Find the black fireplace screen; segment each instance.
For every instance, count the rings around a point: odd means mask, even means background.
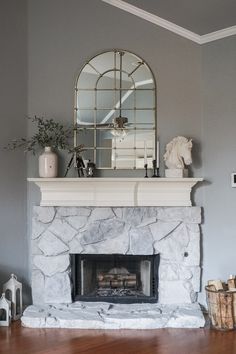
[[[157,300],[159,255],[100,255],[78,254],[71,254],[71,263],[73,287],[73,297],[74,301],[78,300],[89,301],[104,301],[124,303],[145,302],[156,302]]]

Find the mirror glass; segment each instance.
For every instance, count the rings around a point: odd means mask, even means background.
[[[156,86],[155,79],[149,67],[145,61],[134,54],[123,50],[114,50],[112,51],[104,52],[94,57],[84,65],[77,79],[75,91],[75,124],[76,128],[75,145],[84,144],[86,150],[83,154],[83,159],[95,162],[97,169],[143,169],[146,162],[151,169],[154,158],[158,163],[156,113]]]

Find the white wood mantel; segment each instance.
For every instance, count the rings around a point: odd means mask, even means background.
[[[198,182],[203,181],[203,178],[28,178],[28,182],[34,182],[40,188],[41,194],[40,206],[191,206],[191,191],[193,186]]]

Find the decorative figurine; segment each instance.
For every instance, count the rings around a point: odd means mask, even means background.
[[[10,280],[3,285],[3,291],[6,295],[6,297],[10,302],[11,300],[11,312],[12,320],[17,320],[21,317],[22,313],[22,285],[17,279],[16,275],[12,274]]]
[[[166,151],[164,155],[164,159],[166,167],[165,174],[166,177],[188,177],[188,171],[185,167],[185,165],[190,165],[192,162],[191,152],[192,146],[192,139],[189,140],[185,137],[179,136],[174,138],[168,143],[166,147]]]
[[[95,165],[96,164],[90,161],[92,160],[89,160],[87,164],[86,171],[87,178],[88,177],[93,177],[94,175]]]
[[[83,151],[85,151],[85,149],[83,149],[84,145],[80,145],[75,147],[69,151],[72,155],[67,167],[64,177],[66,177],[68,173],[68,172],[72,166],[76,168],[78,175],[78,177],[84,177],[84,171],[85,165],[82,156],[79,154]],[[74,165],[72,164],[73,162],[74,160]]]
[[[9,325],[11,321],[11,302],[5,298],[5,293],[3,293],[1,298],[0,299],[0,326],[9,326]]]

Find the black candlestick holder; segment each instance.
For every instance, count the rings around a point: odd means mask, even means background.
[[[157,164],[156,160],[154,160],[152,161],[153,167],[153,176],[152,177],[154,178],[159,177],[159,168],[157,168]]]
[[[148,174],[147,170],[148,168],[148,164],[146,164],[148,163],[144,164],[145,174],[145,176],[143,177],[148,178]]]

